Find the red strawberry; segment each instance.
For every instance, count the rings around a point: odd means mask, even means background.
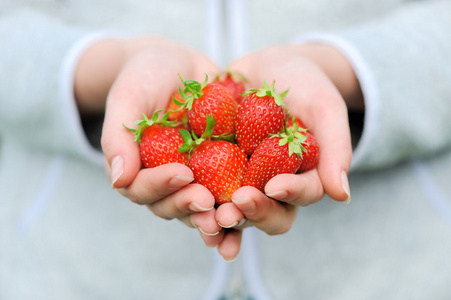
[[[241,149],[235,144],[225,141],[216,141],[206,140],[199,145],[194,151],[189,160],[188,165],[194,173],[194,182],[201,184],[207,188],[213,195],[217,204],[220,204],[231,201],[232,194],[240,187],[247,165],[247,157]]]
[[[187,112],[189,124],[195,134],[200,135],[206,130],[207,115],[213,115],[216,122],[213,134],[216,135],[235,134],[235,117],[237,104],[229,90],[220,84],[214,83],[207,83],[208,77],[206,79],[201,85],[199,82],[192,80],[184,81],[182,80],[185,87],[184,91],[181,91],[181,95],[185,100],[184,106],[187,108],[188,112]]]
[[[298,172],[304,172],[312,169],[315,168],[318,163],[319,159],[319,148],[318,144],[316,140],[312,134],[308,132],[306,132],[305,131],[306,139],[303,143],[303,148],[304,146],[305,150],[302,155],[302,163],[299,169],[298,168]]]
[[[294,132],[290,132],[286,131],[266,138],[255,150],[249,160],[249,163],[247,171],[243,180],[243,186],[246,185],[252,186],[264,192],[264,187],[270,179],[279,174],[285,173],[289,173],[293,174],[297,172],[302,163],[302,153],[304,150],[302,143],[305,141],[306,137],[298,131]]]
[[[302,144],[305,150],[302,154],[302,163],[298,171],[299,173],[307,171],[315,168],[318,163],[319,157],[319,147],[317,142],[314,136],[309,132],[308,132],[302,121],[298,118],[293,117],[288,119],[287,124],[287,130],[290,132],[294,132],[298,131],[302,134],[306,136],[306,140]]]
[[[184,152],[186,151],[190,153],[189,161],[188,165],[194,173],[194,183],[198,183],[203,185],[213,194],[215,201],[218,205],[231,201],[232,194],[240,187],[248,163],[247,157],[244,153],[236,144],[223,140],[214,141],[210,139],[215,122],[209,115],[206,130],[201,137],[193,141],[187,130],[180,130],[186,143],[181,147],[179,151]]]
[[[245,92],[245,82],[247,81],[244,76],[238,73],[234,72],[224,72],[226,73],[216,76],[216,77],[213,81],[213,82],[218,83],[229,89],[237,103],[237,104],[241,103],[241,102],[243,98],[242,94]]]
[[[297,124],[299,128],[306,128],[306,127],[303,123],[299,118],[293,117],[292,118],[288,117],[287,120],[287,125],[285,126],[290,127],[294,125],[292,124]]]
[[[271,134],[275,134],[279,132],[283,129],[285,122],[285,113],[283,99],[289,90],[287,90],[280,94],[275,93],[274,84],[270,88],[265,82],[260,90],[251,89],[246,92],[243,100],[238,107],[236,119],[236,140],[239,147],[242,148],[247,155],[251,155],[256,147],[266,138]]]
[[[175,124],[167,120],[168,116],[168,112],[163,116],[161,120],[158,120],[158,113],[161,111],[156,111],[150,121],[145,114],[143,114],[144,120],[138,121],[134,124],[139,125],[139,129],[133,129],[123,126],[127,129],[135,133],[135,139],[139,144],[141,161],[145,167],[150,168],[169,163],[177,163],[188,164],[188,157],[187,153],[181,153],[177,150],[182,146],[184,142],[183,138],[178,129],[171,127]]]

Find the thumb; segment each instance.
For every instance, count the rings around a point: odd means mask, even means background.
[[[141,167],[141,162],[138,144],[134,141],[133,134],[122,125],[130,126],[133,121],[137,120],[138,116],[133,114],[132,111],[126,109],[128,96],[127,98],[114,91],[109,95],[110,105],[107,105],[101,141],[102,149],[105,156],[106,171],[113,188],[122,188],[128,186],[134,179],[138,173]]]

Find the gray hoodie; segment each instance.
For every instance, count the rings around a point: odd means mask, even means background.
[[[0,299],[284,299],[450,299],[451,261],[451,133],[451,38],[451,1],[364,1],[359,0],[275,1],[241,0],[169,1],[5,0],[0,5],[0,210]],[[355,69],[364,93],[366,110],[363,120],[352,127],[356,145],[350,180],[352,199],[350,206],[335,202],[326,196],[318,203],[301,209],[292,230],[283,235],[271,237],[252,228],[245,229],[241,253],[234,263],[225,263],[213,250],[205,247],[197,232],[176,221],[162,220],[124,198],[111,188],[104,171],[102,154],[94,145],[99,136],[94,126],[91,130],[94,143],[90,143],[80,120],[73,97],[72,79],[75,66],[84,49],[100,38],[119,35],[130,36],[146,33],[162,35],[191,45],[205,52],[222,65],[241,54],[279,42],[321,41],[337,47],[348,57]]]

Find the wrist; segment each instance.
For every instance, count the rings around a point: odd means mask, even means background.
[[[80,58],[75,71],[74,82],[74,94],[81,115],[103,113],[105,106],[107,95],[125,60],[124,41],[119,39],[104,39],[90,46],[83,54]]]
[[[305,43],[297,46],[301,54],[317,64],[328,76],[341,94],[347,105],[349,110],[358,110],[360,111],[364,109],[364,104],[362,91],[356,75],[351,65],[345,56],[338,50],[326,44],[314,43]]]

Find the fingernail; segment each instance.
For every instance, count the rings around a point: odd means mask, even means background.
[[[237,257],[232,257],[234,258],[227,259],[224,257],[223,256],[224,261],[230,263],[236,260]]]
[[[238,223],[236,226],[238,227],[243,225],[247,220],[248,219],[244,218],[239,222]]]
[[[197,212],[201,212],[208,211],[214,208],[214,206],[207,208],[203,207],[198,204],[194,202],[193,202],[189,204],[188,208],[192,211]]]
[[[345,204],[349,204],[351,201],[350,187],[349,184],[348,177],[345,171],[342,171],[341,177],[342,181],[342,187],[345,192],[346,193],[348,197],[347,198],[344,202]]]
[[[229,225],[222,225],[222,224],[218,222],[218,225],[224,228],[231,228],[237,226],[239,223],[239,221],[235,221],[233,224]]]
[[[222,225],[222,224],[218,222],[218,226],[219,225],[224,228],[230,228],[242,226],[246,221],[247,220],[246,218],[242,218],[239,222],[238,220],[233,223],[234,224],[228,225]]]
[[[287,191],[283,190],[279,191],[278,191],[271,193],[266,194],[267,197],[273,198],[279,200],[284,200],[288,195]]]
[[[218,231],[214,233],[207,233],[202,230],[201,227],[197,227],[198,230],[203,234],[209,236],[217,236],[215,235],[219,234],[220,231]]]
[[[239,199],[232,199],[232,200],[240,209],[244,214],[250,214],[255,213],[256,209],[256,205],[252,198],[243,198]]]
[[[124,162],[121,156],[118,155],[113,158],[111,164],[111,182],[114,189],[114,185],[116,182],[122,175],[124,171]]]
[[[169,186],[176,188],[179,188],[184,186],[190,183],[194,180],[194,178],[189,176],[183,176],[177,175],[173,177],[172,177],[169,182]]]

